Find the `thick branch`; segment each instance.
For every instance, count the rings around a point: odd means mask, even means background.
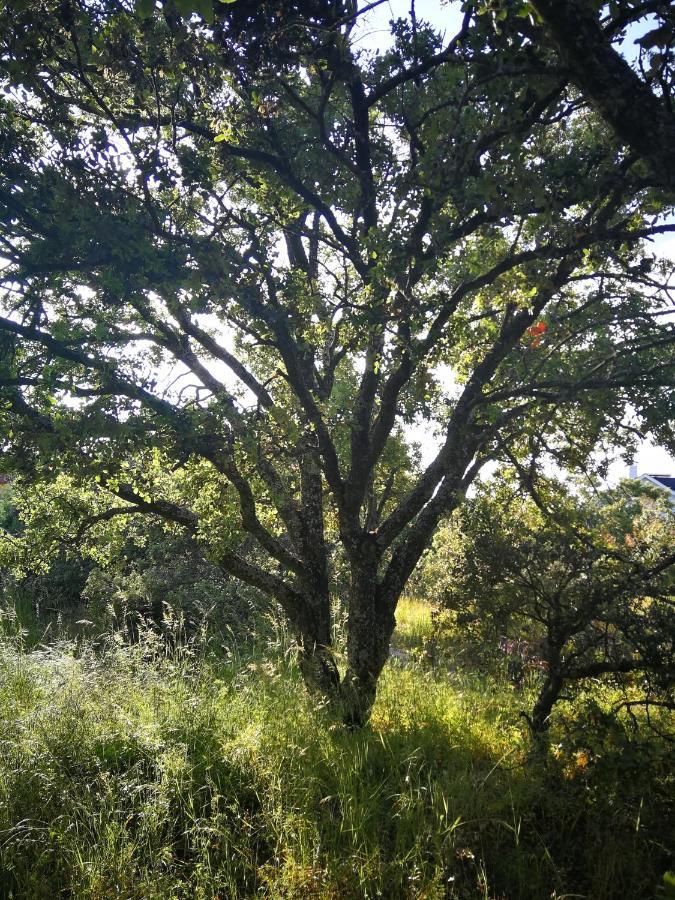
[[[671,194],[675,194],[675,120],[664,104],[636,74],[609,42],[587,0],[531,0],[532,5],[542,18],[573,79],[595,109],[610,125],[621,139],[638,153],[649,164],[654,180]]]

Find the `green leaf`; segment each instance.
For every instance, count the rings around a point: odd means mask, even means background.
[[[214,20],[214,15],[213,0],[194,0],[193,4],[195,9],[202,17],[207,24],[212,24]]]
[[[194,12],[197,11],[198,0],[175,0],[176,6],[181,16],[188,17]]]
[[[227,140],[227,135],[223,133],[219,133],[213,138],[214,142],[218,143]]]
[[[155,8],[155,4],[154,0],[136,0],[135,12],[140,18],[145,19],[152,17]]]
[[[666,871],[663,876],[663,893],[666,898],[675,898],[675,873],[671,871]]]

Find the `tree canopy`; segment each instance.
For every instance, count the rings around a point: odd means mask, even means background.
[[[0,390],[3,467],[39,479],[61,471],[99,486],[103,515],[153,514],[198,535],[226,572],[278,599],[297,634],[307,680],[339,695],[356,723],[366,716],[388,651],[397,599],[441,519],[456,507],[489,459],[552,457],[562,465],[583,465],[598,444],[630,441],[635,427],[673,445],[672,265],[650,253],[649,239],[675,229],[668,219],[668,194],[652,163],[590,106],[529,9],[464,4],[460,31],[448,39],[409,11],[391,23],[389,39],[378,51],[364,46],[358,26],[371,6],[336,0],[274,3],[94,0],[5,4],[0,13],[2,292]],[[348,667],[341,684],[331,645],[330,577],[338,553],[350,571]],[[421,469],[405,445],[405,426],[422,421],[439,435],[437,456]]]

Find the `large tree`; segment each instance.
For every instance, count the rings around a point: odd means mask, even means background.
[[[389,39],[378,52],[364,45],[363,12],[350,0],[245,3],[172,0],[159,4],[121,0],[42,0],[6,4],[0,15],[2,284],[0,408],[5,466],[39,475],[59,470],[97,479],[102,495],[117,498],[100,515],[151,513],[192,531],[209,546],[225,571],[278,599],[298,637],[305,679],[340,700],[353,723],[366,719],[388,651],[398,597],[440,520],[458,505],[488,459],[547,453],[570,465],[583,463],[597,444],[620,435],[629,401],[634,425],[671,440],[674,329],[668,317],[670,267],[649,255],[644,241],[673,227],[649,168],[584,104],[550,50],[528,37],[521,18],[482,16],[468,3],[457,35],[445,40],[411,12],[391,24]],[[341,679],[331,648],[331,568],[338,557],[349,568],[347,669]],[[440,435],[435,459],[415,474],[400,442],[406,423],[423,420]],[[173,477],[145,479],[136,462],[148,455],[175,471]]]

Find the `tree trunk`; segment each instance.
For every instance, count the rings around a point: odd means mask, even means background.
[[[381,595],[376,582],[377,561],[366,557],[361,563],[352,567],[352,581],[348,620],[347,657],[348,665],[341,687],[342,718],[348,728],[361,728],[367,723],[376,697],[377,683],[389,655],[390,640],[395,626],[394,604],[386,601]]]
[[[339,691],[340,679],[338,668],[332,651],[330,605],[330,598],[327,592],[317,600],[308,601],[303,611],[302,620],[296,623],[299,652],[298,663],[306,687],[313,693],[318,693],[329,698],[335,698]]]
[[[548,730],[550,714],[562,691],[564,680],[558,673],[549,671],[545,681],[541,689],[534,706],[531,718],[531,726],[533,734],[538,737],[544,737]]]
[[[367,724],[376,697],[377,683],[389,655],[390,640],[395,626],[395,596],[384,596],[377,582],[379,555],[374,542],[369,541],[359,547],[352,557],[347,629],[347,668],[342,682],[332,649],[330,597],[322,569],[317,566],[316,579],[308,588],[306,599],[293,610],[292,623],[297,636],[299,648],[299,667],[307,689],[326,698],[340,716],[347,727],[355,729]]]
[[[339,694],[340,682],[340,677],[338,668],[330,646],[311,642],[306,638],[301,638],[299,644],[299,656],[298,661],[301,674],[308,690],[313,693],[317,693],[329,699],[334,699]]]
[[[325,541],[323,511],[323,491],[321,471],[312,432],[306,431],[299,441],[299,461],[301,480],[301,496],[300,527],[298,537],[302,557],[308,573],[306,585],[307,597],[300,611],[297,626],[300,670],[307,687],[312,693],[318,693],[332,700],[339,694],[340,675],[332,650],[331,607],[328,571],[328,556]]]

